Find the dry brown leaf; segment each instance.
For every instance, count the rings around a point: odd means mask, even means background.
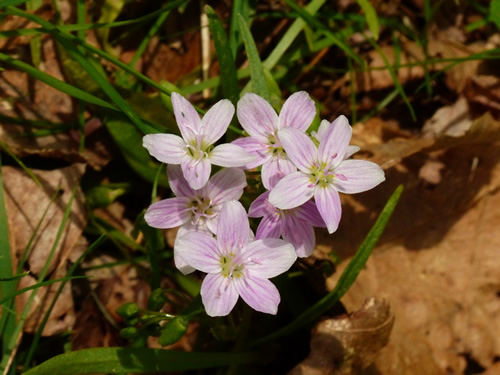
[[[328,252],[333,251],[345,258],[351,256],[373,223],[375,216],[399,182],[405,184],[405,191],[386,231],[358,279],[342,300],[348,310],[354,310],[368,295],[388,299],[396,320],[390,342],[376,361],[378,374],[463,374],[469,358],[488,369],[500,355],[500,297],[500,263],[498,256],[500,237],[496,229],[500,223],[500,178],[500,124],[487,114],[471,122],[468,128],[460,127],[462,135],[458,137],[442,135],[433,143],[401,158],[401,162],[386,171],[387,180],[384,184],[369,192],[360,195],[343,197],[344,214],[338,232],[332,237],[318,238],[318,251]],[[429,163],[439,163],[439,177],[430,184],[428,179],[422,180],[422,170]],[[397,159],[385,145],[372,145],[371,151],[380,161]],[[345,261],[327,285],[332,289],[346,264]],[[408,139],[410,144],[417,140]]]
[[[77,120],[73,105],[72,97],[37,80],[31,80],[27,74],[12,70],[5,70],[0,75],[0,113],[6,116],[31,120],[44,120],[62,124]],[[20,156],[35,155],[64,159],[70,162],[87,162],[95,168],[100,168],[107,164],[110,158],[109,153],[102,141],[96,137],[89,137],[86,142],[87,146],[83,153],[79,153],[79,139],[72,136],[68,132],[38,137],[26,136],[27,128],[21,125],[12,124],[7,122],[0,122],[0,139],[11,151]],[[53,40],[46,37],[42,39],[43,59],[40,69],[46,73],[59,79],[64,80],[54,48]]]
[[[390,313],[389,305],[385,301],[381,301],[371,298],[366,301],[361,309],[350,314],[335,318],[323,320],[314,329],[311,340],[311,351],[308,357],[291,371],[288,375],[325,375],[358,374],[371,365],[382,348],[387,345],[392,327],[394,323],[394,318]]]
[[[31,275],[20,280],[20,288],[36,284],[36,276],[39,275],[48,260],[63,218],[64,211],[68,205],[73,186],[77,185],[85,169],[84,165],[78,164],[63,169],[51,171],[33,171],[42,184],[43,188],[39,187],[34,181],[21,170],[11,167],[2,167],[6,200],[6,205],[12,254],[16,267],[37,227],[40,223],[39,231],[34,236],[26,264]],[[77,189],[69,218],[60,241],[56,248],[48,269],[53,278],[64,277],[66,270],[66,261],[72,254],[86,224],[86,218],[82,192]],[[47,335],[61,332],[70,328],[73,322],[71,292],[68,284],[64,290],[53,311],[50,319],[43,333]],[[40,288],[36,299],[31,307],[25,327],[26,331],[33,332],[47,310],[58,287],[57,284],[50,287]],[[19,308],[23,308],[30,293],[25,293],[18,298]],[[50,202],[59,187],[61,192],[52,204]],[[49,207],[44,218],[43,213]]]

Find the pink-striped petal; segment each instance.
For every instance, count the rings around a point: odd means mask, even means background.
[[[179,165],[175,165],[169,164],[167,167],[167,173],[169,185],[174,194],[178,197],[192,197],[196,196],[196,193],[189,185],[183,174],[182,169]]]
[[[371,189],[385,180],[384,172],[380,166],[370,161],[358,160],[344,160],[335,170],[334,187],[341,192],[351,194],[363,192]]]
[[[171,134],[148,134],[143,137],[143,145],[153,157],[162,162],[172,164],[180,164],[182,160],[187,154],[185,141],[181,137]]]
[[[246,277],[238,279],[234,279],[234,285],[238,293],[247,304],[255,310],[265,313],[276,315],[280,301],[280,297],[279,292],[273,283],[267,279],[256,277]]]
[[[314,185],[312,184],[308,175],[298,171],[299,172],[294,172],[286,176],[280,180],[270,193],[269,198],[269,202],[274,206],[280,209],[291,209],[299,206],[311,199],[314,193]]]
[[[305,132],[311,124],[316,114],[316,109],[314,101],[312,100],[307,92],[302,91],[300,92],[296,92],[287,99],[282,108],[279,116],[278,129],[286,127],[292,127]]]
[[[277,130],[278,116],[269,103],[258,95],[251,93],[246,93],[239,101],[237,107],[237,116],[241,125],[249,135],[265,143],[268,141],[269,136]]]
[[[249,239],[250,228],[246,211],[240,202],[236,201],[231,201],[224,203],[221,209],[217,226],[217,240],[219,248],[224,252],[238,254],[241,248],[247,244]]]
[[[268,215],[264,216],[258,226],[256,234],[256,239],[273,238],[280,238],[282,233],[282,220],[277,212],[276,214]]]
[[[145,220],[149,226],[156,228],[174,228],[188,221],[191,217],[192,212],[189,207],[190,199],[185,197],[176,197],[162,200],[152,204],[147,210],[144,216]]]
[[[318,157],[320,162],[323,162],[333,167],[337,166],[344,159],[352,134],[352,129],[346,117],[341,115],[326,131],[318,148]]]
[[[279,139],[283,147],[287,154],[287,156],[295,165],[298,169],[306,173],[310,171],[311,166],[317,162],[317,149],[314,143],[307,134],[294,128],[283,128],[278,133]]]
[[[252,162],[256,159],[256,156],[246,152],[243,148],[234,144],[222,144],[215,147],[209,154],[209,158],[212,163],[219,166],[226,167],[243,167],[248,164]]]
[[[297,258],[294,247],[290,243],[280,239],[274,238],[267,238],[257,240],[247,245],[242,254],[245,260],[244,264],[250,275],[266,278],[272,278],[288,270],[293,264]]]
[[[220,259],[221,261],[221,254],[217,246],[216,240],[210,235],[206,233],[193,231],[185,234],[180,237],[176,238],[175,245],[175,250],[182,259],[189,265],[200,271],[208,273],[219,273],[221,270]]]
[[[232,280],[224,277],[220,274],[208,274],[203,281],[200,292],[203,304],[208,315],[213,317],[220,316],[225,316],[229,314],[234,307],[237,301],[239,296]]]
[[[228,99],[223,99],[218,102],[207,111],[202,120],[203,129],[202,130],[204,139],[208,144],[212,144],[219,140],[226,131],[231,121],[235,111],[232,103]]]
[[[327,229],[330,234],[336,231],[338,227],[340,220],[342,211],[341,206],[340,198],[338,193],[332,185],[330,185],[325,187],[319,186],[316,188],[315,195],[315,199],[318,210],[320,213],[327,226]]]
[[[291,173],[297,170],[294,164],[284,155],[275,154],[265,163],[263,165],[261,171],[261,176],[262,182],[264,186],[267,190],[271,190],[282,178]]]
[[[206,184],[210,176],[211,170],[211,164],[209,159],[204,157],[198,160],[196,160],[190,157],[187,157],[182,160],[181,166],[183,174],[189,185],[193,189],[197,190],[203,188]]]
[[[220,171],[213,175],[209,180],[206,187],[206,191],[213,204],[219,204],[233,200],[239,200],[243,193],[243,189],[247,186],[245,173],[241,169],[235,168],[228,168]]]
[[[271,214],[277,211],[268,201],[269,191],[266,191],[258,197],[251,203],[248,214],[249,217],[256,218],[264,216],[268,214]]]
[[[231,143],[241,147],[248,153],[253,155],[256,157],[255,160],[245,165],[245,168],[250,169],[255,168],[263,164],[272,157],[272,153],[270,150],[269,146],[253,137],[245,137],[241,138],[238,138]]]
[[[320,142],[321,142],[327,129],[329,128],[331,124],[330,122],[326,120],[322,120],[318,129],[315,135],[314,135],[316,139]]]
[[[290,242],[294,246],[296,253],[298,257],[307,257],[311,255],[314,249],[315,245],[315,235],[314,230],[311,224],[300,220],[292,216],[291,217],[287,217],[285,230],[283,236],[283,240]]]
[[[175,117],[179,128],[183,138],[189,143],[196,139],[197,135],[201,135],[201,131],[202,123],[200,117],[191,103],[187,100],[181,95],[177,93],[172,93],[171,98],[173,108]]]
[[[190,274],[196,270],[195,268],[190,266],[180,255],[178,251],[176,251],[174,246],[174,263],[176,268],[184,275]]]
[[[318,210],[314,200],[310,200],[295,209],[294,216],[298,219],[307,223],[315,227],[320,227],[324,228],[326,225]]]

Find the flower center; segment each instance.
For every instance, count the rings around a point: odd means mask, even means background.
[[[317,185],[321,187],[325,187],[332,183],[335,177],[335,175],[328,165],[326,163],[322,163],[319,165],[314,164],[311,168],[310,176],[310,180],[313,185]]]
[[[244,270],[244,264],[241,264],[235,256],[234,254],[228,254],[221,256],[220,260],[221,268],[221,273],[224,277],[239,278],[243,276]]]
[[[281,156],[286,154],[276,134],[272,133],[268,138],[268,143],[269,149],[273,155]]]
[[[191,140],[190,143],[186,144],[186,150],[189,155],[196,161],[194,165],[195,165],[204,158],[208,157],[209,153],[213,146],[204,142],[201,135],[197,135],[196,139]]]
[[[192,225],[198,225],[203,224],[207,218],[214,218],[217,214],[216,210],[210,199],[207,197],[194,197],[191,203],[190,207],[192,214]]]

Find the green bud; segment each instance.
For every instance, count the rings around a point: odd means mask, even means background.
[[[121,336],[126,339],[133,339],[139,336],[141,332],[137,328],[133,327],[126,327],[121,330],[120,333]]]
[[[167,300],[164,293],[163,289],[159,288],[154,290],[153,290],[149,298],[148,303],[148,309],[152,311],[160,311],[163,307],[165,304]]]
[[[180,340],[187,330],[189,321],[188,317],[182,316],[178,316],[170,321],[164,328],[160,336],[158,341],[160,345],[165,346],[170,345]]]
[[[126,319],[130,319],[136,317],[138,314],[140,310],[137,304],[132,302],[128,303],[126,303],[119,307],[116,311],[117,314],[122,317]]]

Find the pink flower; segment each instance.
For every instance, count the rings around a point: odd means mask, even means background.
[[[337,229],[341,214],[341,208],[339,192],[351,194],[362,192],[371,189],[385,180],[384,171],[376,164],[368,161],[345,159],[352,133],[352,129],[345,116],[340,116],[319,138],[319,146],[315,145],[314,141],[302,132],[292,128],[280,129],[279,136],[282,144],[289,158],[299,170],[288,175],[281,179],[270,193],[269,198],[270,203],[280,209],[291,209],[301,205],[313,197],[320,213],[327,226],[329,233],[333,233]]]
[[[246,185],[246,177],[243,171],[237,168],[224,169],[213,175],[202,189],[192,189],[182,174],[181,167],[174,165],[167,165],[167,171],[170,187],[177,197],[162,200],[150,205],[145,214],[145,221],[153,228],[172,228],[180,226],[177,238],[189,231],[202,231],[217,234],[217,224],[219,213],[223,203],[234,200],[238,200],[243,194],[243,190]],[[187,266],[179,255],[176,244],[174,246],[174,260],[177,267],[181,272],[186,273],[193,272],[191,268]]]
[[[250,169],[262,165],[262,181],[265,188],[269,190],[283,177],[297,170],[290,160],[282,146],[278,134],[279,129],[292,128],[305,132],[312,122],[316,114],[315,105],[307,93],[302,91],[293,94],[285,101],[279,117],[268,102],[256,94],[248,93],[243,96],[238,103],[237,110],[237,116],[241,125],[250,136],[233,141],[232,144],[238,145],[257,157],[254,161],[247,163],[245,167]]]
[[[225,133],[234,114],[234,107],[230,101],[223,99],[209,109],[202,120],[191,104],[179,94],[172,93],[171,98],[174,112],[182,137],[171,134],[148,134],[143,139],[143,145],[149,152],[153,156],[160,161],[169,164],[181,165],[184,177],[193,189],[201,189],[207,182],[211,172],[211,164],[227,167],[242,167],[256,158],[235,144],[224,144],[213,147],[212,145]]]
[[[269,238],[252,241],[248,218],[243,206],[238,201],[232,201],[224,204],[220,212],[217,238],[202,232],[189,232],[178,239],[177,246],[184,261],[192,267],[208,274],[203,281],[201,288],[201,299],[209,316],[224,316],[230,313],[240,296],[249,305],[254,309],[261,312],[272,314],[276,314],[280,298],[279,292],[272,282],[267,280],[288,270],[296,260],[296,255],[292,245],[280,239]]]
[[[306,257],[311,255],[314,249],[315,243],[315,234],[313,226],[322,227],[326,226],[313,201],[309,201],[296,208],[281,210],[271,205],[268,199],[270,192],[265,192],[258,197],[251,205],[249,211],[248,217],[263,217],[257,229],[256,235],[256,239],[269,238],[282,238],[286,241],[290,242],[295,248],[298,257]]]

